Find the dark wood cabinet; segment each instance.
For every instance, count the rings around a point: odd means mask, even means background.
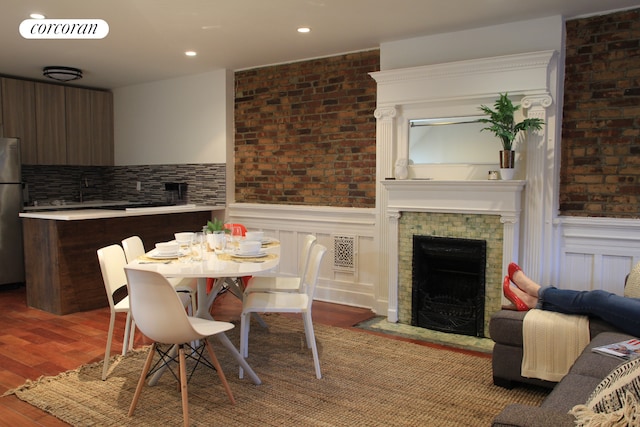
[[[63,86],[41,83],[35,83],[35,107],[37,143],[37,163],[43,165],[63,165],[67,164],[67,150],[65,117],[66,113],[65,104],[65,91]]]
[[[65,87],[65,94],[66,118],[67,140],[67,163],[71,165],[92,165],[91,121],[91,92],[86,89],[71,87]]]
[[[101,166],[110,166],[114,164],[114,147],[113,96],[111,92],[97,91],[91,91],[91,106],[92,110],[91,121],[92,161],[92,165]]]
[[[5,137],[16,137],[20,139],[22,164],[37,164],[38,160],[37,151],[36,129],[35,106],[35,82],[8,78],[1,78],[2,102],[2,112],[3,132]]]
[[[1,78],[0,103],[2,112],[0,123],[3,128],[3,136],[21,138],[22,164],[96,166],[110,166],[114,164],[113,95],[108,91],[81,88],[10,78]]]

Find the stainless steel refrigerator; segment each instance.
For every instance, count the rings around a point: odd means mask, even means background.
[[[23,198],[21,170],[20,146],[18,138],[0,138],[0,285],[23,283],[25,279],[23,247],[22,225],[19,215],[23,208]]]

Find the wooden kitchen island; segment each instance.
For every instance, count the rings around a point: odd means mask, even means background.
[[[93,209],[21,213],[23,225],[27,304],[32,307],[60,315],[109,306],[97,257],[97,249],[113,244],[121,244],[122,240],[133,235],[139,235],[144,242],[146,251],[152,249],[157,242],[173,240],[175,231],[200,231],[212,217],[224,219],[224,207],[192,205],[188,207],[141,208],[126,210]]]

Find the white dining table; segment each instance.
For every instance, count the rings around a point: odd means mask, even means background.
[[[154,251],[149,252],[143,256],[127,264],[127,268],[155,271],[168,278],[197,278],[197,308],[194,316],[210,319],[214,319],[210,313],[210,307],[216,297],[226,284],[237,297],[242,298],[243,289],[240,280],[232,280],[247,276],[264,274],[276,268],[280,260],[280,245],[278,241],[273,241],[261,250],[261,256],[256,257],[239,255],[232,248],[220,253],[206,251],[202,260],[196,260],[190,256],[183,256],[178,258],[160,259],[154,257]],[[215,335],[224,347],[228,349],[256,385],[261,383],[260,379],[240,354],[238,350],[224,333]],[[207,281],[210,277],[214,281],[212,289],[207,293]],[[151,386],[158,378],[152,378]]]

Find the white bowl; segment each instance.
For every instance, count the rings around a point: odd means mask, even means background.
[[[177,242],[182,245],[188,245],[192,240],[194,236],[194,232],[177,232],[179,233],[174,233],[174,236]]]
[[[179,248],[179,244],[176,242],[162,242],[160,243],[156,243],[155,245],[157,252],[161,255],[169,255],[178,253]]]
[[[245,240],[262,242],[262,241],[264,237],[264,232],[262,231],[247,231],[245,234]]]
[[[240,254],[245,255],[251,255],[259,253],[262,245],[260,241],[245,240],[240,242],[239,243],[239,250]]]

